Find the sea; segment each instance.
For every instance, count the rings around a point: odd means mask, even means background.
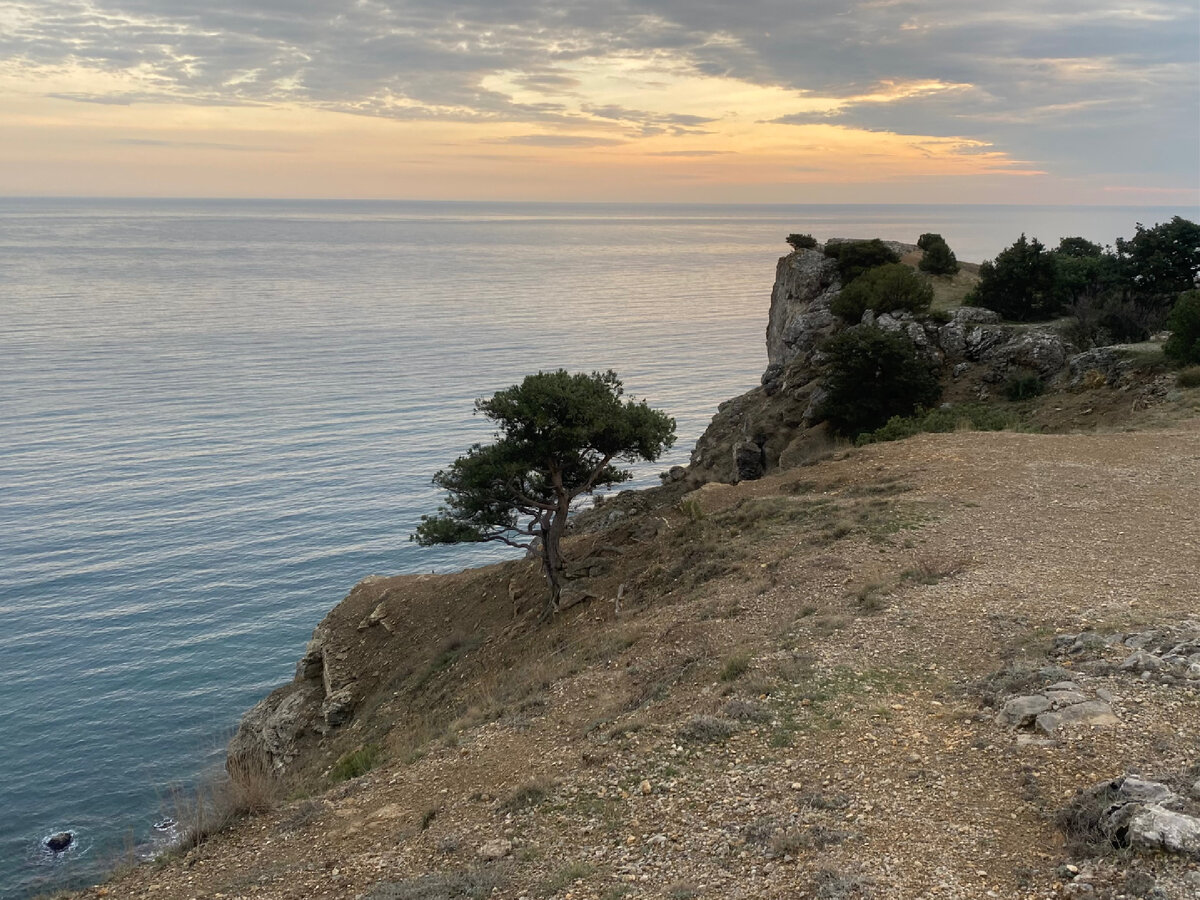
[[[1071,234],[1103,243],[1196,209],[1092,207],[798,205],[784,206],[0,198],[0,890],[0,898],[16,898],[94,882],[113,866],[161,850],[173,798],[218,766],[241,713],[290,675],[313,627],[356,582],[369,574],[454,571],[511,555],[498,545],[422,549],[407,539],[421,516],[439,504],[430,476],[491,431],[472,403],[539,370],[618,371],[628,393],[677,418],[678,443],[663,460],[635,468],[636,487],[687,456],[721,401],[755,387],[766,362],[764,333],[775,264],[790,232],[914,241],[924,231],[940,232],[963,261],[990,259],[1024,232],[1050,245]],[[66,853],[50,853],[44,839],[65,830],[75,837]]]

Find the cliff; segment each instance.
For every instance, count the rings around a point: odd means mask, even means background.
[[[723,406],[688,472],[657,490],[619,495],[587,516],[568,543],[574,604],[547,626],[536,622],[542,586],[534,564],[520,560],[444,576],[369,577],[319,624],[290,681],[248,713],[230,749],[229,770],[261,788],[255,816],[214,827],[208,840],[83,895],[141,898],[579,898],[1016,898],[1153,896],[1182,900],[1200,892],[1200,579],[1193,564],[1200,550],[1200,390],[1175,388],[1172,374],[1115,359],[1110,376],[1040,330],[1014,328],[967,309],[939,323],[888,317],[951,362],[951,388],[976,397],[1012,366],[1040,365],[1059,387],[1028,405],[1027,416],[1088,433],[955,432],[857,448],[835,444],[803,415],[820,383],[816,342],[834,283],[816,260],[797,253],[781,259],[768,336],[777,342],[763,386]],[[732,468],[736,444],[761,440],[762,471],[738,480]],[[1099,411],[1120,429],[1091,427]]]

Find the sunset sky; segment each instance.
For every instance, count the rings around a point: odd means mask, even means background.
[[[0,0],[0,195],[319,197],[737,202],[969,202],[1193,205],[1200,201],[1200,8],[1194,0],[1012,0],[1001,5],[950,0],[490,0]]]

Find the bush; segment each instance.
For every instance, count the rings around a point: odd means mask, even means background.
[[[794,250],[809,249],[815,249],[817,246],[817,240],[810,234],[802,234],[792,233],[787,236],[786,241]]]
[[[939,240],[928,244],[918,265],[922,271],[935,275],[952,275],[958,272],[959,266],[955,255],[944,240]]]
[[[981,431],[999,431],[1015,427],[1018,422],[1012,413],[982,404],[966,404],[961,406],[933,409],[915,416],[894,416],[883,426],[873,431],[859,435],[855,442],[859,445],[905,439],[920,433],[947,433],[962,429]]]
[[[1115,294],[1110,294],[1097,299],[1086,297],[1078,300],[1069,310],[1075,321],[1065,328],[1064,336],[1081,348],[1109,345],[1119,343],[1135,343],[1146,340],[1154,332],[1161,329],[1165,322],[1165,314],[1158,309]]]
[[[818,416],[828,421],[835,431],[852,437],[877,428],[894,416],[911,416],[918,408],[932,406],[942,395],[936,367],[906,334],[885,331],[877,327],[860,325],[845,330],[828,340],[822,349],[827,359],[824,372],[826,397],[816,412]]]
[[[843,288],[831,303],[831,311],[852,325],[861,321],[863,312],[868,309],[881,313],[903,310],[918,312],[927,310],[933,299],[933,288],[918,277],[909,266],[898,263],[892,263],[871,269]]]
[[[1023,233],[1014,244],[1002,251],[994,261],[985,261],[980,268],[980,282],[964,302],[994,310],[1006,319],[1024,321],[1053,318],[1060,310],[1061,300],[1058,291],[1056,259],[1036,238],[1028,241]]]
[[[1180,371],[1177,376],[1177,383],[1179,387],[1186,388],[1193,388],[1200,387],[1200,365],[1187,368]]]
[[[1200,364],[1200,290],[1193,290],[1181,295],[1176,302],[1167,319],[1167,326],[1172,333],[1163,348],[1164,355],[1180,364]]]
[[[1177,294],[1195,288],[1200,274],[1200,225],[1177,216],[1169,222],[1147,228],[1137,223],[1135,236],[1129,240],[1117,239],[1117,250],[1124,276],[1132,291],[1143,300],[1162,307],[1170,306]]]
[[[845,286],[870,269],[891,263],[899,263],[899,256],[879,239],[873,239],[868,241],[849,241],[826,244],[824,252],[826,256],[837,261],[842,284]]]
[[[1009,400],[1014,402],[1032,398],[1038,396],[1044,392],[1044,386],[1042,379],[1035,373],[1026,373],[1013,374],[1006,381],[1003,388],[1005,395]]]
[[[380,746],[376,744],[368,744],[344,755],[336,762],[330,773],[330,777],[335,781],[344,781],[359,777],[374,768],[379,761],[382,755]]]
[[[944,244],[946,243],[942,235],[937,233],[924,233],[919,236],[917,243],[918,250],[926,251],[935,244]]]

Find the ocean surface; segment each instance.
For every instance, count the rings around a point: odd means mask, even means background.
[[[289,677],[313,627],[356,581],[369,574],[453,570],[508,555],[495,547],[421,549],[406,539],[420,517],[438,503],[429,477],[489,431],[471,403],[540,369],[618,370],[628,392],[677,417],[679,442],[668,458],[637,471],[639,485],[686,457],[720,401],[754,387],[765,364],[764,331],[775,264],[789,232],[915,240],[922,231],[940,231],[962,260],[989,259],[1024,232],[1051,245],[1067,234],[1107,243],[1188,209],[934,206],[733,206],[0,199],[0,810],[0,897],[13,898],[94,880],[115,863],[152,852],[174,791],[216,766],[241,712]],[[55,857],[41,845],[47,834],[73,831],[75,847]]]

